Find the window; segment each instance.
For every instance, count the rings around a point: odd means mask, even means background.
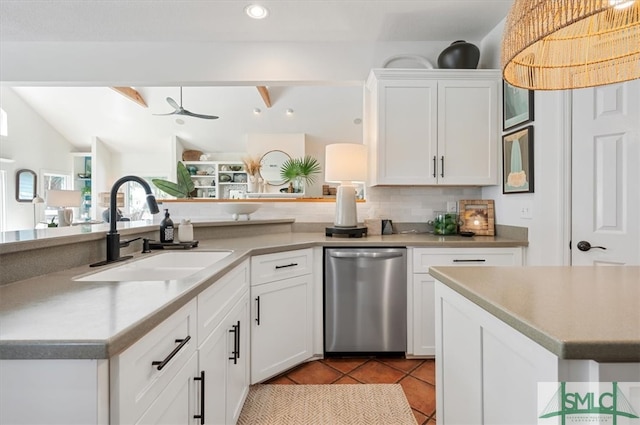
[[[1,108],[0,109],[0,136],[7,137],[8,135],[8,123],[7,114],[5,110]]]
[[[6,171],[0,169],[0,231],[6,231]]]
[[[146,194],[143,187],[140,184],[132,182],[127,182],[125,185],[125,208],[124,215],[133,221],[140,220],[153,220],[153,215],[149,212],[146,200]],[[149,185],[153,193],[157,200],[169,198],[169,195],[159,189],[152,183],[152,179],[159,178],[166,179],[166,177],[157,177],[142,177]]]

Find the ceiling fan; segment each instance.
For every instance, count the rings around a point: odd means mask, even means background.
[[[204,119],[218,119],[218,116],[210,115],[199,114],[193,113],[187,110],[182,107],[182,87],[180,87],[180,104],[174,101],[171,97],[167,97],[166,100],[175,110],[173,112],[165,114],[152,114],[155,115],[161,116],[172,115],[181,115]]]

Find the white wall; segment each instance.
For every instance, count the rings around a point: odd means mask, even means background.
[[[563,242],[564,221],[563,199],[570,195],[563,192],[563,183],[565,176],[565,158],[568,153],[564,148],[569,144],[565,132],[570,123],[565,121],[565,91],[536,91],[534,103],[534,120],[532,124],[534,128],[534,193],[503,195],[501,186],[486,187],[482,189],[482,198],[495,200],[496,222],[500,224],[527,227],[529,231],[529,245],[526,256],[527,265],[562,265],[567,248]],[[500,68],[500,46],[504,22],[494,29],[481,43],[482,49],[486,54],[482,58],[484,67]],[[532,204],[532,219],[521,218],[521,208]],[[502,181],[502,165],[500,171],[500,181]]]
[[[0,156],[13,159],[13,163],[0,163],[0,168],[6,171],[7,180],[6,185],[7,194],[6,201],[6,220],[7,230],[13,230],[33,228],[33,206],[29,203],[20,203],[15,200],[15,175],[17,170],[23,168],[30,169],[36,172],[38,176],[38,193],[42,195],[42,172],[46,171],[72,175],[72,160],[70,154],[75,148],[45,121],[18,96],[8,87],[0,86],[0,106],[7,112],[8,122],[8,136],[0,139]],[[37,207],[40,214],[42,213],[42,205]]]

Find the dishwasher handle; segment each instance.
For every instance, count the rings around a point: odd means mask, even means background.
[[[386,259],[402,257],[404,253],[399,251],[387,252],[363,252],[341,251],[332,251],[329,255],[335,258],[363,258]]]

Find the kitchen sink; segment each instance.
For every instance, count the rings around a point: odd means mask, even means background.
[[[131,261],[118,266],[73,279],[77,281],[151,281],[161,281],[185,278],[216,263],[231,254],[232,250],[221,250],[219,251],[179,252],[163,253]]]

